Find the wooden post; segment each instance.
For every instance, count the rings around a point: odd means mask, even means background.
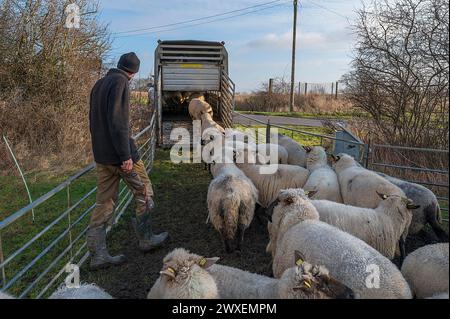
[[[297,18],[297,14],[298,2],[299,1],[295,0],[293,1],[294,9],[293,31],[292,57],[291,70],[291,83],[290,100],[289,111],[293,113],[294,107],[294,100],[295,94],[294,90],[295,84],[295,62],[296,42],[296,38]]]
[[[331,95],[335,94],[334,93],[334,82],[330,83],[332,84],[331,89]]]
[[[271,94],[273,93],[273,83],[274,79],[272,78],[269,79],[269,84],[268,93]]]
[[[298,87],[298,94],[300,97],[301,93],[301,82],[299,82]]]
[[[338,96],[338,81],[336,81],[335,90],[335,97],[337,100]]]
[[[309,83],[305,82],[304,95],[307,95],[307,88],[308,84]]]

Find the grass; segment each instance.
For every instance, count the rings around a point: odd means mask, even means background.
[[[322,141],[320,137],[315,136],[310,134],[326,135],[329,136],[333,134],[331,130],[325,127],[296,126],[285,126],[285,127],[305,132],[306,133],[302,133],[295,131],[283,129],[278,129],[278,132],[282,134],[290,137],[298,142],[303,145],[308,146],[318,145],[322,145]],[[248,128],[255,129],[263,129],[267,126],[262,125],[246,126],[237,124],[233,127],[239,130],[244,130]],[[324,139],[324,143],[325,141],[328,139]]]
[[[357,117],[368,117],[369,115],[363,111],[357,110],[351,110],[353,111],[341,112],[337,111],[331,112],[316,112],[312,113],[304,112],[273,112],[251,111],[238,111],[239,113],[246,114],[260,115],[269,116],[278,116],[300,118],[323,119],[343,119],[348,120]]]

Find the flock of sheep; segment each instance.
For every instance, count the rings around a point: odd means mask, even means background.
[[[217,162],[213,156],[209,167],[212,177],[207,196],[208,220],[220,234],[227,252],[242,250],[246,230],[255,218],[267,225],[269,239],[266,250],[272,257],[273,278],[218,264],[218,258],[203,257],[179,247],[165,257],[160,275],[148,294],[148,299],[165,298],[212,298],[249,299],[284,298],[307,299],[344,298],[449,298],[449,251],[448,242],[424,246],[406,256],[405,241],[409,234],[417,234],[428,223],[441,241],[448,241],[448,236],[441,226],[441,215],[438,201],[431,191],[421,186],[374,172],[363,167],[348,154],[332,156],[330,165],[324,147],[304,147],[288,137],[276,135],[277,144],[257,144],[240,142],[224,143],[222,157],[233,156]],[[202,131],[213,129],[218,134],[224,134],[225,130],[213,120],[212,107],[201,97],[190,100],[189,111],[192,118],[202,120]],[[50,298],[112,298],[97,286],[85,285],[77,289],[61,288]],[[262,170],[268,162],[267,151],[275,152],[278,169],[274,174],[263,174]],[[403,263],[400,270],[392,261],[397,255]]]

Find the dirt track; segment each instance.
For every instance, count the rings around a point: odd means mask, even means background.
[[[169,159],[168,152],[159,150],[156,154],[156,163],[151,176],[155,189],[156,195],[155,199],[157,206],[154,217],[154,226],[156,230],[166,230],[170,232],[171,238],[167,246],[152,253],[143,254],[136,250],[136,241],[130,220],[131,208],[109,235],[108,241],[111,251],[115,253],[122,252],[128,257],[128,263],[122,266],[93,272],[87,271],[86,265],[82,270],[82,282],[94,282],[105,289],[116,298],[146,298],[147,293],[159,275],[163,257],[174,248],[183,247],[199,254],[210,257],[215,256],[221,257],[220,263],[262,274],[269,275],[271,271],[269,266],[271,258],[265,251],[265,247],[268,241],[267,231],[253,224],[247,232],[242,255],[237,254],[226,255],[218,234],[211,226],[205,224],[207,214],[206,197],[210,176],[201,164],[172,164]],[[427,233],[407,239],[407,251],[410,252],[427,243],[435,243],[436,239],[433,234]]]

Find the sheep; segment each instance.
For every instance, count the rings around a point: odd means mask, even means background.
[[[53,293],[48,299],[113,299],[113,297],[106,292],[104,290],[93,284],[84,284],[77,288],[70,288],[66,286],[63,286]]]
[[[376,209],[356,207],[325,200],[313,200],[312,203],[317,210],[320,216],[320,220],[341,229],[362,240],[374,248],[387,258],[391,259],[395,258],[396,248],[399,244],[402,261],[405,257],[405,241],[406,237],[412,217],[411,209],[416,209],[417,207],[412,200],[394,195],[389,196],[382,194],[378,194],[382,200]]]
[[[412,221],[409,230],[409,234],[414,235],[419,233],[428,222],[437,236],[442,241],[448,241],[448,235],[442,227],[442,217],[439,202],[433,192],[427,188],[421,185],[401,180],[382,173],[377,173],[381,176],[401,189],[405,193],[407,197],[413,200],[417,204],[421,207],[412,211],[413,215]]]
[[[265,165],[256,165],[241,163],[235,163],[255,185],[259,192],[259,202],[262,206],[267,208],[277,197],[281,189],[290,188],[302,188],[308,179],[309,171],[302,167],[294,165],[277,164],[276,171],[272,174],[264,174],[264,169],[268,167]]]
[[[317,265],[312,265],[305,261],[300,252],[296,252],[296,256],[292,261],[291,267],[285,271],[280,279],[276,279],[227,266],[215,264],[208,269],[208,271],[214,279],[217,285],[221,298],[228,299],[318,299],[353,298],[353,291],[341,283],[330,276],[328,271],[325,267]]]
[[[220,298],[216,282],[207,270],[211,266],[218,261],[219,258],[205,258],[195,254],[192,254],[188,251],[182,248],[177,248],[168,254],[163,261],[163,269],[160,273],[160,276],[151,289],[147,296],[148,299],[216,299]]]
[[[283,229],[288,229],[284,232],[281,228],[275,232],[279,238],[272,252],[273,257],[273,274],[278,279],[283,273],[288,268],[296,250],[301,251],[309,262],[322,265],[327,268],[332,276],[353,290],[356,298],[412,298],[411,290],[400,272],[392,262],[361,240],[328,224],[318,220],[318,213],[302,213],[301,209],[307,211],[312,208],[306,204],[310,200],[293,190],[285,190],[280,193],[281,202],[274,208],[272,219],[268,226],[271,240],[277,225],[282,225]]]
[[[407,256],[402,266],[401,271],[411,288],[414,294],[418,298],[430,298],[434,296],[442,295],[446,294],[448,299],[449,287],[449,243],[438,243],[440,244],[435,244],[424,246],[416,250]]]
[[[253,219],[255,210],[255,204],[258,199],[258,191],[249,178],[238,168],[233,164],[214,164],[222,168],[212,168],[215,176],[209,186],[207,195],[208,215],[214,227],[221,235],[227,253],[231,253],[234,249],[234,242],[236,242],[236,248],[240,251],[243,243],[245,230],[248,228]]]
[[[201,115],[201,126],[202,136],[206,130],[211,129],[211,128],[224,135],[225,133],[225,129],[224,129],[218,124],[213,120],[211,114],[207,113],[205,113]]]
[[[396,195],[403,197],[407,197],[402,190],[376,173],[360,166],[350,155],[344,154],[340,154],[337,156],[333,156],[334,162],[333,167],[337,174],[340,186],[343,203],[348,205],[369,208],[376,208],[379,204],[381,200],[376,194],[376,192],[383,194]]]
[[[287,150],[283,146],[276,144],[257,144],[257,164],[270,164],[272,158],[276,159],[276,163],[280,164],[288,164],[288,154]]]
[[[297,165],[301,166],[305,168],[306,164],[307,154],[305,149],[298,143],[294,140],[284,135],[280,134],[275,135],[271,133],[271,139],[278,139],[277,144],[281,145],[287,150],[288,154],[288,164],[293,165]]]
[[[15,299],[15,298],[8,294],[4,293],[0,291],[0,300],[11,299]]]
[[[340,190],[339,182],[335,172],[327,163],[327,155],[324,148],[319,146],[316,146],[312,148],[306,148],[307,152],[307,161],[306,168],[311,172],[303,189],[307,191],[316,191],[314,199],[324,199],[339,203],[343,202]]]
[[[200,120],[202,114],[208,113],[212,116],[213,116],[213,112],[212,108],[210,104],[206,102],[204,96],[199,96],[201,97],[191,99],[189,103],[188,110],[190,115],[193,120]]]
[[[275,250],[278,244],[278,240],[291,227],[291,223],[299,221],[312,219],[317,221],[319,218],[319,214],[316,209],[308,199],[308,197],[314,196],[314,192],[306,192],[300,188],[295,189],[285,189],[280,191],[277,198],[269,206],[266,212],[268,219],[272,222],[268,222],[269,242],[265,250],[273,256],[274,258]],[[282,209],[285,215],[276,214],[272,214],[276,206],[278,210]]]

